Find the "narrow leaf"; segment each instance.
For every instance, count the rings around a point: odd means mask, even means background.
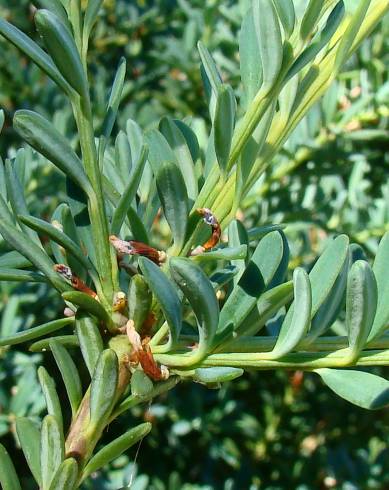
[[[49,56],[34,42],[25,34],[14,26],[3,19],[0,19],[0,34],[2,35],[25,54],[53,80],[65,93],[69,94],[72,90],[70,85],[61,74]]]
[[[103,349],[103,341],[95,321],[85,313],[81,312],[76,315],[75,329],[79,342],[82,354],[90,375],[92,376],[98,359]]]
[[[63,428],[63,420],[62,415],[61,404],[57,393],[54,379],[51,377],[43,366],[38,367],[38,376],[41,387],[45,398],[47,409],[48,414],[54,416],[57,420],[60,427]]]
[[[377,284],[372,270],[367,262],[358,259],[352,266],[349,274],[347,286],[346,309],[346,327],[348,332],[350,353],[350,361],[356,360],[364,347],[372,327],[377,306]]]
[[[291,36],[293,32],[295,25],[295,14],[293,0],[273,0],[276,10],[284,29],[285,35],[287,38]]]
[[[88,476],[103,467],[107,466],[109,462],[110,462],[118,457],[132,446],[142,439],[150,432],[152,426],[149,422],[138,425],[137,427],[131,429],[115,440],[108,444],[95,455],[92,458],[84,469],[82,477],[83,481]]]
[[[62,23],[61,19],[51,12],[43,9],[38,11],[35,15],[35,22],[38,30],[43,39],[46,48],[61,74],[66,80],[81,96],[86,97],[88,90],[88,85],[86,77],[77,47],[69,29]]]
[[[305,11],[303,18],[301,22],[300,35],[303,40],[307,39],[315,28],[320,17],[325,1],[326,0],[310,0],[308,5]]]
[[[293,276],[294,290],[294,301],[293,305],[283,321],[280,332],[273,350],[265,356],[271,359],[277,359],[283,357],[294,349],[305,336],[309,328],[311,317],[311,310],[312,302],[311,287],[308,275],[303,269],[297,268],[294,272]]]
[[[20,110],[15,113],[14,120],[14,127],[23,139],[37,151],[48,159],[76,183],[80,187],[86,192],[91,192],[91,188],[90,183],[83,169],[81,162],[76,154],[71,148],[65,138],[54,128],[52,124],[40,115],[32,111],[24,110]]]
[[[78,466],[77,461],[73,458],[67,458],[61,463],[56,472],[50,485],[49,490],[72,490],[77,488],[78,470]]]
[[[182,174],[191,204],[193,204],[197,197],[198,193],[198,188],[193,159],[190,149],[184,136],[182,131],[185,126],[182,122],[179,127],[179,121],[174,121],[167,117],[163,117],[160,122],[159,129],[166,139],[176,156],[177,162]]]
[[[19,344],[27,341],[32,340],[51,333],[56,331],[74,322],[74,318],[62,318],[64,319],[55,320],[30,329],[19,332],[11,336],[0,338],[0,346],[6,346]]]
[[[195,265],[191,260],[184,258],[174,257],[169,260],[169,265],[173,278],[189,301],[197,319],[199,331],[199,344],[197,354],[200,358],[210,350],[217,328],[219,317],[219,305],[214,291],[211,282],[199,266]]]
[[[87,7],[85,12],[84,21],[84,36],[88,38],[90,34],[97,19],[98,14],[103,4],[103,0],[88,0]]]
[[[64,445],[64,438],[63,433],[56,418],[51,415],[47,415],[43,420],[41,432],[41,443],[40,447],[41,467],[42,490],[49,490],[53,477],[64,458],[64,454],[65,450]]]
[[[111,232],[114,234],[119,234],[123,223],[136,195],[146,162],[148,153],[147,147],[143,146],[140,158],[120,198],[113,215],[111,227]]]
[[[227,260],[233,262],[235,262],[239,260],[244,262],[247,255],[247,245],[241,245],[236,247],[230,247],[220,248],[194,256],[193,260],[197,262],[204,262],[216,260]]]
[[[104,426],[109,416],[114,405],[118,382],[118,359],[116,353],[110,349],[105,349],[100,355],[94,371],[91,383],[90,406],[90,422],[95,428],[102,424]]]
[[[139,265],[150,289],[159,303],[170,330],[169,348],[171,348],[177,343],[182,325],[181,303],[175,288],[164,272],[156,265],[151,261],[145,258],[139,258]]]
[[[75,364],[65,347],[56,341],[52,340],[49,345],[62,376],[71,407],[73,417],[74,417],[81,401],[82,395],[82,388],[80,378]]]
[[[220,383],[230,381],[239,377],[243,375],[244,373],[243,369],[231,367],[214,367],[210,368],[197,368],[193,377],[193,380],[202,383],[206,384],[213,383]]]
[[[282,41],[280,27],[277,14],[272,0],[253,0],[253,14],[254,22],[259,44],[259,49],[262,63],[263,79],[262,89],[266,91],[270,90],[275,82],[280,71],[282,62]]]
[[[152,306],[152,295],[148,285],[148,281],[153,282],[152,276],[153,274],[153,268],[151,268],[151,274],[146,281],[141,274],[137,274],[132,277],[129,287],[128,296],[128,301],[129,319],[134,320],[135,329],[139,332]],[[178,317],[178,325],[180,321],[179,312],[176,316]],[[168,287],[171,287],[170,282]],[[146,265],[145,270],[148,269]],[[154,286],[159,289],[157,285]],[[157,300],[160,301],[161,297]],[[145,278],[147,275],[146,271]],[[155,294],[157,298],[159,297]]]
[[[44,339],[33,343],[29,348],[29,352],[44,352],[52,350],[49,342],[54,341],[66,347],[79,347],[79,343],[78,339],[76,335],[64,335],[62,336],[55,336]]]
[[[235,123],[236,103],[235,97],[232,88],[227,85],[222,85],[219,89],[217,96],[214,121],[213,127],[214,131],[214,144],[217,160],[222,173],[226,176],[228,158],[229,158]]]
[[[16,269],[8,269],[0,268],[0,281],[5,281],[26,282],[43,283],[47,282],[46,278],[42,274],[33,272]]]
[[[379,409],[389,405],[389,381],[386,380],[376,375],[366,372],[354,370],[334,369],[325,368],[314,370],[320,376],[326,385],[338,395],[351,403],[366,409]]]
[[[3,490],[22,490],[15,468],[9,455],[4,446],[0,443],[0,482]]]
[[[371,331],[368,338],[369,342],[383,334],[389,324],[389,284],[388,277],[389,251],[389,231],[383,237],[380,242],[373,266],[373,270],[376,278],[378,291],[377,311]]]
[[[42,485],[41,476],[40,447],[40,431],[34,422],[30,419],[26,417],[20,417],[16,419],[16,429],[19,441],[28,465],[38,485]]]
[[[104,308],[100,303],[90,296],[84,293],[77,291],[69,291],[62,294],[63,299],[78,306],[80,310],[87,312],[94,316],[103,321],[108,325],[111,325],[112,322],[108,314]]]
[[[165,217],[170,227],[174,241],[175,252],[179,252],[184,244],[187,226],[189,211],[189,206],[185,183],[180,170],[175,163],[164,162],[159,169],[156,175],[156,180],[158,193],[162,206]]]

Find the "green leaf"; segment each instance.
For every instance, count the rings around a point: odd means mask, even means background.
[[[324,301],[321,304],[316,313],[313,317],[309,334],[309,340],[313,341],[327,330],[337,318],[340,311],[344,305],[344,301],[350,260],[348,254],[332,287]]]
[[[259,41],[256,32],[254,21],[253,12],[250,8],[243,20],[239,37],[240,71],[243,86],[245,93],[245,101],[247,106],[252,101],[262,85],[263,77],[261,56],[259,46]]]
[[[146,396],[150,395],[154,387],[152,380],[141,370],[137,368],[133,373],[131,377],[131,394],[134,396]]]
[[[303,52],[299,56],[290,68],[286,77],[286,81],[290,79],[312,61],[321,50],[326,47],[339,26],[343,18],[345,10],[343,0],[337,3],[337,4],[330,14],[322,31],[316,35]]]
[[[244,257],[231,260],[231,264],[237,267],[239,272],[234,276],[233,281],[234,285],[237,284],[246,266],[248,260],[247,253],[247,248],[249,244],[249,238],[246,229],[241,221],[237,220],[233,220],[229,225],[228,230],[228,243],[230,248],[240,247],[246,245],[246,253]]]
[[[182,326],[182,320],[181,303],[175,288],[164,272],[160,268],[147,258],[141,257],[139,260],[139,266],[150,289],[159,303],[170,330],[170,337],[167,348],[171,349],[177,342]]]
[[[344,264],[348,257],[348,246],[349,240],[346,235],[340,235],[327,247],[317,261],[309,274],[312,290],[312,316],[316,313],[321,305],[331,292],[336,280],[343,268]]]
[[[349,56],[351,48],[357,36],[358,32],[362,25],[371,2],[371,0],[361,0],[358,2],[358,6],[356,10],[353,14],[345,32],[343,33],[338,46],[336,54],[334,69],[337,72],[344,63]]]
[[[296,22],[293,0],[273,0],[277,13],[282,24],[285,32],[285,37],[289,37],[292,35],[295,25],[295,20]]]
[[[308,5],[305,11],[303,18],[301,22],[300,33],[301,39],[306,40],[310,36],[312,32],[315,28],[320,17],[325,1],[326,0],[310,0]]]
[[[272,0],[253,0],[253,15],[255,28],[258,39],[260,56],[262,62],[263,82],[262,87],[265,92],[270,90],[274,84],[280,71],[283,57],[282,42],[280,27],[277,14]]]
[[[98,14],[103,4],[103,0],[88,0],[86,9],[84,17],[84,25],[83,27],[84,31],[84,35],[87,39],[90,34],[97,19]]]
[[[351,403],[366,409],[379,409],[389,405],[389,381],[386,380],[376,375],[366,372],[354,370],[336,369],[322,368],[315,371],[322,379],[327,386],[338,395]]]
[[[270,359],[277,359],[283,357],[294,349],[304,337],[309,329],[311,318],[311,310],[312,302],[311,287],[308,274],[302,268],[296,268],[293,275],[294,291],[294,301],[283,322],[275,345],[273,349],[266,357]]]
[[[4,36],[9,41],[19,49],[26,55],[52,79],[65,93],[69,94],[72,90],[70,85],[61,74],[51,59],[40,47],[21,31],[3,19],[0,19],[0,34]]]
[[[54,341],[66,347],[79,347],[79,343],[78,339],[76,335],[64,335],[62,336],[55,336],[40,340],[30,345],[29,350],[31,352],[45,352],[51,350],[50,341]]]
[[[90,296],[84,293],[77,291],[70,291],[62,294],[63,299],[78,306],[79,310],[87,312],[101,320],[110,326],[113,322],[104,308],[100,303]]]
[[[202,253],[194,256],[192,260],[196,262],[204,262],[216,260],[227,260],[231,262],[241,260],[243,262],[247,255],[247,245],[242,245],[235,247],[228,247],[215,249],[211,251]]]
[[[69,25],[69,23],[66,11],[63,5],[60,0],[35,0],[37,1],[35,2],[39,4],[41,8],[47,9],[53,12],[56,16],[60,18],[65,25]]]
[[[346,303],[346,328],[348,332],[349,344],[350,351],[349,358],[349,362],[355,361],[366,344],[375,317],[377,305],[377,284],[372,270],[367,262],[362,260],[357,260],[352,266],[348,277]]]
[[[266,235],[259,243],[238,283],[234,288],[224,305],[221,311],[218,329],[219,336],[231,326],[236,330],[242,322],[254,307],[259,297],[263,292],[268,284],[271,282],[281,263],[284,255],[284,242],[280,232],[275,231]]]
[[[82,251],[78,244],[76,243],[62,231],[43,220],[30,216],[25,216],[21,215],[17,217],[21,220],[20,221],[32,229],[46,235],[65,249],[75,258],[88,270],[94,272],[95,278],[97,274],[92,264]]]
[[[120,198],[113,215],[111,229],[112,234],[119,234],[123,223],[135,197],[138,189],[139,185],[146,163],[148,152],[147,148],[143,145],[139,161],[131,175],[130,179],[127,184]]]
[[[0,197],[0,232],[6,242],[21,254],[24,256],[42,272],[52,284],[54,287],[60,291],[67,291],[70,287],[53,269],[54,264],[44,251],[36,244],[29,239],[25,234],[21,232],[9,222],[9,211],[1,196]]]
[[[0,257],[0,268],[24,268],[31,267],[32,263],[17,251],[10,251],[12,252],[3,253]],[[1,198],[0,200],[0,208],[1,206]],[[5,219],[2,216],[1,219]],[[1,215],[1,210],[0,213]]]
[[[51,415],[47,415],[43,420],[41,432],[41,443],[40,448],[41,468],[42,490],[48,490],[50,486],[55,473],[64,459],[65,454],[64,439],[63,433],[56,418]]]
[[[139,332],[152,306],[152,295],[147,282],[140,274],[137,274],[132,277],[129,287],[128,296],[128,301],[129,319],[134,320],[135,329]],[[152,283],[152,280],[149,276],[149,279]]]
[[[3,490],[22,490],[15,468],[9,455],[4,446],[0,443],[0,482]]]
[[[182,132],[184,126],[182,122],[179,127],[177,122],[168,117],[163,117],[160,122],[159,129],[164,136],[175,154],[177,162],[182,174],[191,204],[193,204],[197,197],[198,193],[198,188],[194,165],[190,149]]]
[[[5,170],[5,174],[7,186],[8,196],[13,211],[15,216],[22,214],[28,214],[28,210],[27,205],[25,200],[24,191],[20,181],[14,169],[10,160],[6,160]],[[22,223],[20,223],[20,227],[25,234],[28,235],[31,240],[39,246],[42,247],[40,240],[36,232],[32,230],[26,226]]]
[[[16,420],[16,430],[20,444],[29,467],[38,485],[41,485],[40,452],[40,432],[35,423],[30,419],[26,417],[18,417]]]
[[[112,132],[116,118],[122,95],[126,72],[126,62],[125,58],[121,58],[115,76],[111,90],[110,95],[102,128],[102,135],[105,140],[103,144],[103,148],[100,149],[100,152],[105,148],[106,142],[109,138]],[[97,0],[100,2],[101,4],[101,0]],[[88,7],[89,9],[89,2]],[[85,23],[84,28],[85,30]]]
[[[91,376],[92,376],[98,359],[104,347],[102,338],[100,334],[99,329],[94,320],[86,314],[80,311],[76,316],[75,329],[85,363]]]
[[[186,233],[189,211],[189,206],[185,183],[181,171],[175,163],[163,162],[156,174],[156,180],[158,193],[162,206],[165,217],[170,227],[174,241],[174,247],[176,252],[180,251],[184,243]]]
[[[217,96],[214,121],[213,125],[214,133],[214,144],[217,160],[222,173],[222,174],[226,175],[228,161],[230,153],[231,145],[235,124],[236,102],[233,90],[229,85],[222,85],[219,89]]]
[[[63,426],[63,420],[62,415],[61,404],[57,393],[54,379],[51,377],[43,366],[38,367],[38,377],[43,393],[46,402],[47,410],[49,415],[53,415],[57,420],[61,429]]]
[[[88,97],[88,84],[84,70],[76,44],[69,30],[56,15],[47,10],[38,10],[35,16],[35,22],[38,30],[43,39],[46,48],[61,74],[72,87],[83,97]]]
[[[373,270],[376,278],[378,291],[377,311],[371,331],[368,338],[368,342],[369,342],[383,334],[389,324],[389,285],[388,276],[389,250],[389,231],[383,237],[380,242],[373,266]]]
[[[82,388],[80,378],[75,364],[65,347],[55,340],[51,340],[49,345],[62,376],[71,407],[72,414],[74,418],[81,401],[82,395]]]
[[[230,381],[239,377],[244,374],[244,370],[239,368],[229,367],[214,367],[210,368],[197,368],[193,377],[193,380],[202,383],[206,384],[211,383],[218,383]]]
[[[77,461],[73,458],[66,458],[60,465],[54,476],[50,486],[48,490],[72,490],[77,488],[78,470],[78,466]]]
[[[211,88],[213,93],[216,95],[222,84],[222,81],[219,73],[210,53],[200,40],[197,45],[204,71],[208,82]]]
[[[27,330],[19,332],[11,336],[0,338],[0,346],[4,346],[15,345],[49,334],[58,330],[74,322],[74,318],[62,318],[64,319],[55,320]]]
[[[262,327],[284,306],[293,298],[293,284],[291,280],[266,291],[260,296],[256,304],[236,330],[237,336],[248,336],[257,334]]]
[[[249,229],[247,233],[248,233],[249,240],[250,242],[262,239],[265,235],[273,231],[278,231],[276,230],[282,231],[288,225],[284,224],[273,224],[271,225],[266,225]]]
[[[16,269],[8,269],[0,268],[0,281],[5,281],[26,282],[43,283],[47,282],[46,278],[42,274],[33,272]]]
[[[116,353],[110,349],[106,349],[101,352],[93,374],[91,383],[90,406],[90,423],[95,427],[104,426],[111,412],[116,400],[116,394],[118,383],[118,359]]]
[[[84,469],[82,477],[83,481],[88,476],[103,467],[107,467],[108,463],[120,456],[120,455],[146,436],[150,431],[153,426],[149,423],[143,423],[134,428],[131,429],[121,436],[107,445],[96,454],[92,458]]]
[[[85,173],[80,160],[76,154],[71,148],[65,138],[56,130],[52,124],[40,115],[35,112],[27,110],[20,110],[15,113],[14,120],[14,127],[23,139],[37,151],[48,159],[70,178],[82,189],[87,193],[91,193],[91,185]]]
[[[210,350],[217,328],[219,317],[219,305],[214,291],[211,282],[199,266],[195,264],[189,259],[178,257],[172,257],[169,262],[169,266],[174,279],[190,303],[198,322],[199,334],[199,343],[196,355],[200,358],[206,355]]]
[[[1,109],[0,112],[0,134],[4,126],[5,118],[4,110]],[[0,25],[1,27],[1,22]]]

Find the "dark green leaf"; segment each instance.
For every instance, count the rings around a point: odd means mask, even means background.
[[[43,283],[47,282],[46,278],[42,274],[16,269],[6,269],[0,268],[0,281],[5,281],[28,282],[36,282]]]
[[[310,0],[308,5],[306,8],[303,18],[301,22],[300,35],[303,40],[307,39],[315,28],[320,17],[325,1],[326,0]]]
[[[108,325],[111,325],[112,321],[108,314],[104,308],[100,303],[90,296],[84,293],[77,291],[70,291],[62,294],[63,299],[79,307],[79,309],[89,313],[94,316],[103,321]]]
[[[242,245],[235,247],[229,247],[214,249],[211,251],[202,253],[194,256],[192,260],[199,262],[203,262],[215,260],[227,260],[232,262],[240,260],[243,262],[247,255],[247,245]]]
[[[135,329],[139,332],[151,308],[152,302],[152,295],[147,282],[140,274],[137,274],[132,277],[129,287],[128,296],[128,302],[129,318],[134,321]],[[150,276],[148,280],[152,281]]]
[[[97,19],[98,14],[103,4],[103,0],[88,0],[84,18],[84,35],[87,39],[90,34]]]
[[[65,335],[61,336],[57,336],[51,337],[35,342],[29,347],[29,351],[34,352],[45,352],[51,350],[50,341],[52,340],[66,347],[79,347],[79,343],[78,339],[76,335]]]
[[[152,391],[154,386],[152,380],[141,370],[138,369],[133,372],[131,379],[131,394],[135,396],[146,396],[150,395]]]

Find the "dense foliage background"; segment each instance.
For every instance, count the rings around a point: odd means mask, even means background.
[[[388,437],[389,416],[385,411],[367,412],[339,399],[309,374],[265,372],[250,374],[215,391],[197,385],[183,385],[163,399],[154,400],[146,412],[137,408],[130,416],[137,420],[151,420],[154,426],[152,433],[142,443],[136,456],[134,449],[114,462],[106,473],[99,473],[88,488],[113,490],[133,480],[132,489],[278,489],[295,488],[384,489],[389,487]],[[369,255],[375,252],[379,238],[389,229],[389,184],[387,180],[389,159],[389,20],[388,15],[347,65],[343,73],[324,98],[299,125],[268,174],[257,184],[240,209],[240,217],[251,226],[285,222],[285,231],[291,244],[292,266],[303,264],[309,268],[329,237],[344,231]],[[129,116],[145,127],[155,124],[162,115],[193,118],[199,135],[210,124],[202,87],[196,43],[200,37],[212,53],[226,80],[239,91],[237,46],[238,30],[246,1],[156,0],[146,1],[107,0],[95,31],[90,53],[94,79],[96,127],[102,122],[105,97],[121,55],[127,58],[128,74],[118,125],[123,128]],[[1,156],[14,156],[21,142],[10,126],[13,113],[18,108],[33,108],[53,119],[58,129],[70,137],[75,134],[69,108],[50,82],[12,47],[0,39],[0,106],[6,110],[6,126],[0,142]],[[38,416],[45,407],[34,368],[39,364],[52,362],[39,354],[26,354],[27,346],[9,351],[0,349],[0,438],[11,449],[21,475],[25,472],[24,489],[32,488],[22,453],[18,448],[14,427],[14,416]],[[61,308],[60,300],[44,285],[13,285],[1,283],[1,336],[15,332],[22,323],[28,326],[52,319]],[[64,183],[58,173],[42,159],[37,159],[29,170],[28,204],[32,214],[43,217],[53,210],[64,189]],[[35,37],[32,21],[33,6],[28,0],[0,0],[0,15]],[[119,424],[128,425],[127,415],[110,427],[111,434],[120,433]],[[18,152],[17,158],[24,159],[27,148]],[[340,321],[335,328],[342,332],[343,325]],[[356,246],[355,253],[364,253]]]

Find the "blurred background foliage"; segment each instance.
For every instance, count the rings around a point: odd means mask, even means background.
[[[132,420],[151,420],[154,425],[152,433],[142,443],[135,458],[135,449],[115,461],[105,473],[99,473],[86,488],[113,490],[132,483],[133,490],[258,489],[389,489],[388,412],[368,412],[351,405],[331,393],[309,374],[265,372],[250,374],[217,390],[209,390],[199,385],[182,385],[162,399],[155,400],[145,411],[138,408],[111,426],[110,439]],[[379,239],[389,227],[389,19],[387,15],[371,36],[348,62],[341,75],[322,100],[298,126],[273,164],[242,203],[238,216],[252,227],[275,223],[285,223],[292,256],[291,266],[303,265],[309,268],[330,237],[339,233],[347,233],[355,243],[362,245],[367,255],[374,253]],[[163,115],[191,119],[202,145],[209,122],[201,81],[196,43],[200,38],[213,54],[224,78],[239,92],[237,43],[240,21],[249,1],[206,0],[106,0],[93,36],[90,52],[97,128],[101,125],[107,93],[121,55],[127,59],[128,73],[117,127],[122,129],[130,116],[143,127],[155,126]],[[26,196],[31,214],[43,218],[53,211],[65,186],[61,177],[44,159],[32,154],[28,148],[16,151],[21,144],[10,125],[14,110],[22,108],[32,108],[52,119],[57,127],[77,145],[70,109],[51,83],[15,49],[0,39],[0,106],[6,111],[6,124],[0,143],[1,157],[29,160]],[[0,351],[0,438],[12,451],[20,473],[25,476],[23,488],[33,488],[14,430],[14,416],[38,417],[45,406],[36,377],[36,366],[42,363],[53,370],[45,356],[28,353],[27,347]],[[23,326],[28,327],[55,318],[61,311],[61,301],[44,285],[17,285],[0,283],[0,336],[9,335]],[[36,39],[32,21],[34,6],[29,0],[0,0],[0,14]],[[339,321],[338,334],[345,327]],[[7,250],[1,240],[0,251]]]

